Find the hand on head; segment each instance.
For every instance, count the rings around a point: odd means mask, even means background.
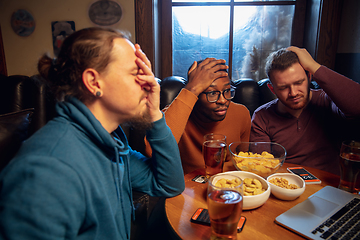
[[[314,60],[307,50],[303,48],[299,48],[294,46],[291,46],[286,49],[295,53],[296,53],[299,59],[300,63],[304,69],[308,71],[312,74],[314,74],[318,69],[321,65]]]
[[[152,121],[156,121],[162,118],[162,114],[159,108],[160,104],[160,87],[155,78],[153,73],[151,69],[151,64],[149,60],[138,44],[135,44],[135,55],[137,56],[136,63],[139,67],[139,71],[137,75],[137,79],[142,88],[148,92],[147,101],[148,99],[147,105]]]
[[[190,69],[188,73],[188,82],[185,88],[192,92],[197,96],[211,85],[212,82],[218,78],[228,76],[228,73],[224,71],[219,71],[223,69],[228,69],[228,65],[224,65],[225,61],[224,59],[207,58],[198,65],[197,66],[197,62],[194,62]]]

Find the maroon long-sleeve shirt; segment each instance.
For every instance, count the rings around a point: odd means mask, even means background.
[[[284,146],[287,151],[287,155],[286,162],[298,164],[313,167],[339,175],[340,174],[339,163],[339,152],[342,140],[349,139],[360,140],[360,84],[357,83],[323,66],[321,66],[315,73],[313,78],[319,85],[323,89],[319,90],[312,90],[312,98],[299,117],[299,119],[289,114],[282,114],[277,110],[278,98],[260,107],[253,113],[250,141],[269,141],[278,143]]]

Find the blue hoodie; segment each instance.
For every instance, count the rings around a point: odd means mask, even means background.
[[[170,197],[180,194],[184,189],[184,180],[180,157],[177,144],[170,130],[166,125],[164,117],[155,123],[152,129],[147,132],[147,137],[153,148],[153,158],[149,159],[129,147],[125,135],[120,128],[119,135],[108,133],[85,105],[75,98],[70,98],[64,102],[57,104],[57,110],[58,116],[48,123],[25,142],[16,156],[0,174],[0,239],[87,239],[130,239],[131,216],[134,216],[132,200],[132,189],[144,192],[150,195]]]

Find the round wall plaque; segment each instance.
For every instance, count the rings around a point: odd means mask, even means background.
[[[33,33],[33,32],[35,28],[35,22],[33,17],[28,11],[21,9],[18,10],[12,14],[11,19],[11,26],[13,30],[17,35],[22,36],[28,36]]]
[[[112,25],[120,21],[120,20],[122,16],[122,10],[119,4],[113,1],[109,0],[101,0],[92,4],[89,10],[89,11],[88,15],[92,22],[98,25],[103,26],[107,26]]]

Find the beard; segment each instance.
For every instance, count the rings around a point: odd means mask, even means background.
[[[299,110],[304,108],[307,104],[309,99],[308,98],[304,98],[303,101],[297,104],[289,104],[288,102],[284,101],[282,101],[283,105],[284,105],[288,108],[292,110]]]
[[[292,110],[300,110],[302,109],[309,103],[310,99],[310,82],[308,79],[308,85],[307,90],[305,94],[303,94],[303,100],[300,102],[296,104],[291,104],[285,100],[283,100],[279,98],[279,101],[286,107]],[[294,98],[298,97],[298,95],[294,97]]]
[[[150,117],[150,114],[148,110],[146,110],[142,115],[134,117],[125,122],[124,125],[127,126],[131,127],[137,130],[140,130],[145,131],[151,129],[153,125],[152,121]]]
[[[309,87],[307,93],[304,97],[302,102],[298,104],[294,105],[295,104],[289,104],[285,102],[283,102],[284,105],[293,110],[298,110],[302,109],[307,105],[310,100],[310,89]]]

